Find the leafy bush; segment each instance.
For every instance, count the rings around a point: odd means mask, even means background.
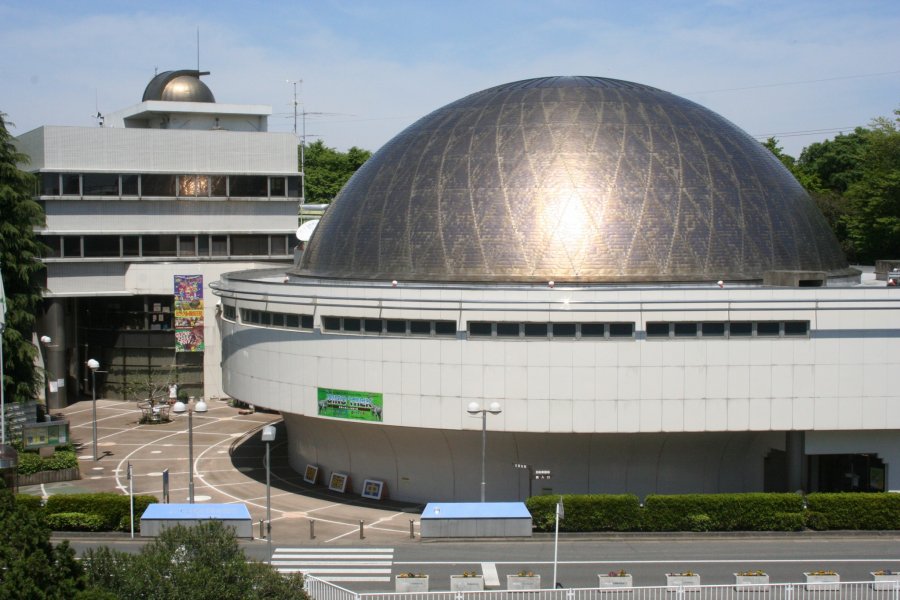
[[[717,494],[653,495],[647,497],[644,504],[643,529],[647,531],[735,531],[780,530],[784,527],[793,529],[803,517],[803,498],[797,494],[757,493]],[[796,518],[781,517],[773,518],[779,514],[798,514]]]
[[[586,531],[629,531],[638,530],[641,522],[640,513],[640,502],[635,495],[566,495],[563,500],[565,517],[559,524],[560,530],[569,532]],[[532,515],[535,529],[539,531],[552,531],[554,527],[556,505],[559,499],[558,495],[529,497],[526,505]]]
[[[18,456],[18,462],[17,471],[19,475],[31,475],[39,472],[43,470],[43,460],[37,453],[31,452],[20,452]]]
[[[46,458],[42,458],[37,452],[29,451],[20,451],[18,458],[18,464],[17,471],[19,475],[31,475],[40,472],[74,468],[78,466],[78,461],[76,453],[72,450],[57,450],[54,454]]]
[[[118,530],[121,526],[123,517],[130,516],[130,503],[129,496],[110,493],[98,493],[94,494],[61,494],[50,496],[46,504],[46,512],[50,515],[60,513],[80,513],[98,515],[103,519],[103,530],[107,531]],[[135,513],[135,518],[139,519],[149,504],[159,502],[156,497],[148,495],[139,495],[134,497]]]
[[[101,515],[72,512],[64,512],[46,515],[47,525],[54,531],[87,531],[94,532],[104,530],[104,520]]]
[[[816,529],[857,530],[893,530],[900,529],[900,495],[891,493],[812,493],[807,496],[808,507],[810,511],[821,514],[823,518],[809,519],[809,526]]]
[[[43,510],[43,499],[39,496],[27,494],[15,494],[16,505],[27,507],[32,510],[39,511]]]

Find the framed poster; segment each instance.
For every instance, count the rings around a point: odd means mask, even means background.
[[[343,473],[332,472],[328,487],[330,490],[343,493],[345,492],[348,479],[348,475]]]
[[[304,472],[303,477],[304,481],[311,484],[315,484],[317,480],[318,472],[318,468],[316,465],[308,464]]]
[[[377,500],[382,500],[384,481],[377,480],[365,479],[361,496]]]
[[[383,422],[383,395],[379,393],[345,390],[317,388],[318,415],[322,416],[356,420]]]

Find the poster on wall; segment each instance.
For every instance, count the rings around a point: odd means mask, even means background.
[[[383,400],[382,394],[378,393],[318,388],[318,415],[346,419],[382,422]]]
[[[204,341],[204,325],[203,312],[204,308],[203,293],[203,275],[174,275],[174,325],[176,341],[176,352],[203,352],[205,348]]]

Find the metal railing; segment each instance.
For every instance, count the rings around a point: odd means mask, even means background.
[[[739,585],[662,586],[621,588],[581,588],[547,589],[524,591],[499,590],[483,591],[443,591],[404,593],[387,592],[383,593],[357,593],[307,574],[305,578],[305,588],[313,600],[626,600],[717,600],[900,600],[900,581],[833,582],[823,583],[783,583]]]

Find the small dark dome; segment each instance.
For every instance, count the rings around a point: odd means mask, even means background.
[[[209,73],[193,70],[164,71],[154,77],[147,86],[143,95],[142,101],[160,100],[165,101],[196,102],[205,102],[214,103],[215,99],[210,89],[200,80],[200,76]]]
[[[478,92],[432,112],[393,138],[351,178],[321,220],[295,273],[324,278],[462,282],[640,282],[759,281],[772,270],[824,271],[833,276],[847,275],[847,264],[836,239],[814,202],[781,163],[760,143],[717,114],[684,98],[645,85],[594,77],[550,77],[506,84]]]

